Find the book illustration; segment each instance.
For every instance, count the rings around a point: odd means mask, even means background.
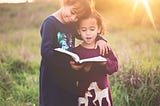
[[[74,53],[67,50],[65,50],[61,48],[55,48],[57,49],[53,49],[55,50],[62,53],[66,54],[72,57],[74,61],[78,63],[91,62],[103,62],[107,61],[107,59],[101,56],[98,56],[84,59],[80,59],[78,55]]]
[[[59,32],[57,34],[58,42],[61,48],[65,50],[66,50],[73,47],[72,35],[71,34],[67,34]]]

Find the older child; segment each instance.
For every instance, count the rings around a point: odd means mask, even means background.
[[[42,40],[41,45],[41,56],[42,56],[40,69],[39,90],[40,94],[39,101],[39,106],[77,106],[78,104],[77,105],[78,98],[76,92],[76,87],[75,72],[71,70],[70,62],[70,58],[64,55],[60,54],[55,51],[54,52],[54,48],[60,47],[65,49],[69,49],[73,47],[74,47],[75,38],[74,35],[77,34],[75,27],[75,23],[74,22],[78,21],[79,18],[85,17],[91,13],[90,3],[89,0],[63,0],[63,4],[61,8],[51,15],[45,19],[41,27],[41,36]],[[100,48],[103,48],[104,45],[106,45],[106,42],[102,40],[99,40]],[[74,65],[77,67],[81,67]]]
[[[79,99],[79,106],[112,106],[112,102],[109,84],[107,74],[111,74],[117,71],[118,69],[118,63],[117,59],[112,50],[110,48],[108,54],[105,54],[104,56],[107,60],[107,62],[95,63],[88,63],[87,69],[86,67],[81,68],[78,75],[79,75],[78,85]],[[104,30],[102,20],[100,14],[96,11],[94,11],[89,17],[85,18],[79,19],[78,23],[78,32],[83,40],[83,42],[78,46],[73,51],[79,55],[81,59],[98,56],[100,55],[98,47],[97,49],[94,49],[96,43],[96,39],[99,34],[103,34]]]

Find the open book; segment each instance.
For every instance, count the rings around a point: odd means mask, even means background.
[[[74,61],[78,63],[91,62],[103,62],[107,61],[107,59],[101,56],[94,57],[83,59],[80,60],[79,56],[76,54],[72,52],[65,50],[61,48],[55,48],[57,49],[53,49],[55,50],[62,53],[66,54],[72,57]]]

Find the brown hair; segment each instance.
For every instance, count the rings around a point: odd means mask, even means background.
[[[74,5],[76,7],[78,18],[83,18],[88,17],[91,13],[92,9],[92,5],[93,1],[91,0],[61,0],[63,1],[62,4],[64,6],[69,6]]]

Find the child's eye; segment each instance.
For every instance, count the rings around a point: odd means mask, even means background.
[[[82,32],[85,32],[87,30],[85,29],[81,29]]]
[[[95,28],[92,28],[89,30],[94,31],[95,31]]]
[[[81,30],[81,31],[85,32],[87,30]]]

